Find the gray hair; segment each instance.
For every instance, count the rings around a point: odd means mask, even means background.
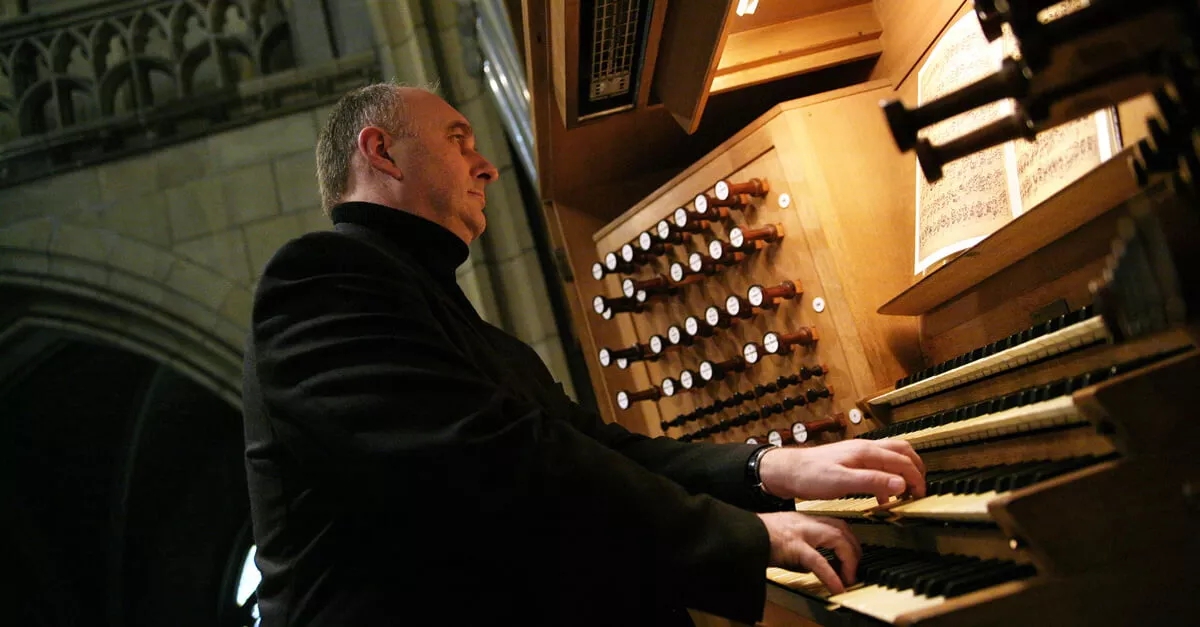
[[[316,147],[316,171],[323,211],[328,214],[347,192],[352,159],[357,149],[358,133],[367,126],[378,126],[396,137],[413,137],[415,131],[401,87],[412,87],[436,94],[437,85],[422,85],[410,86],[392,82],[382,82],[355,89],[342,96],[334,105],[318,137]]]

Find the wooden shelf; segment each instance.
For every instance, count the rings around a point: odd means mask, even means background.
[[[1126,163],[1132,151],[1126,149],[1047,200],[1004,226],[974,246],[922,278],[878,309],[878,313],[886,315],[915,316],[925,314],[1091,221],[1115,209],[1137,193],[1139,189]]]

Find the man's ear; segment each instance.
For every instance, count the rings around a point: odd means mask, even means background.
[[[393,143],[392,137],[384,130],[374,126],[367,126],[360,131],[357,140],[358,151],[363,157],[371,168],[391,178],[402,180],[403,174],[389,153]]]

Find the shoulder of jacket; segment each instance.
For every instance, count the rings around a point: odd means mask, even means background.
[[[330,272],[396,275],[409,269],[411,265],[407,260],[392,254],[362,238],[333,230],[305,234],[287,242],[274,253],[263,269],[262,277],[297,278]]]

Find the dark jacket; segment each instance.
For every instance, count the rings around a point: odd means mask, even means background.
[[[769,550],[766,529],[749,510],[767,507],[745,480],[744,469],[754,445],[683,444],[670,439],[644,437],[603,421],[568,399],[531,347],[482,320],[455,283],[455,269],[466,259],[468,248],[447,230],[411,214],[369,203],[347,203],[334,208],[334,231],[307,234],[284,245],[266,265],[256,293],[244,372],[246,456],[264,627],[291,625],[479,624],[514,619],[521,624],[640,624],[671,613],[671,608],[692,607],[746,621],[759,619],[764,600],[764,572]]]

